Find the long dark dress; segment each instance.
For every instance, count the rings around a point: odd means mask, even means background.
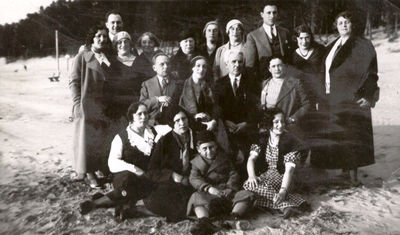
[[[194,190],[190,185],[188,179],[190,172],[190,160],[194,157],[195,151],[192,143],[183,143],[182,141],[174,131],[172,131],[161,138],[157,144],[151,158],[147,174],[150,179],[157,183],[157,185],[148,197],[144,199],[144,203],[147,209],[156,214],[167,217],[167,220],[173,222],[182,220],[186,218],[186,210],[188,201]],[[181,183],[177,183],[173,181],[172,177],[173,171],[187,178]],[[185,145],[187,146],[185,151]]]
[[[136,58],[132,65],[128,66],[116,59],[111,61],[111,79],[108,79],[105,84],[105,92],[108,105],[109,114],[115,118],[119,118],[125,115],[129,106],[131,103],[139,101],[140,94],[141,84],[144,80],[136,71],[135,64]],[[127,123],[124,125],[127,126]]]
[[[143,53],[139,55],[133,63],[134,71],[138,74],[139,78],[143,81],[148,79],[156,75],[156,73],[153,69],[153,66],[152,61],[147,58],[144,53]]]
[[[312,141],[315,150],[312,155],[311,159],[311,163],[318,167],[334,169],[353,169],[359,167],[366,166],[374,163],[374,147],[371,114],[371,108],[362,108],[356,103],[360,98],[364,98],[374,104],[374,95],[378,88],[377,83],[378,78],[377,73],[377,59],[375,49],[370,41],[360,37],[351,36],[341,48],[333,59],[329,72],[330,76],[330,93],[320,100],[320,111],[323,115],[323,117],[318,125],[320,126],[316,136]],[[327,56],[336,42],[335,40],[331,45],[327,47]]]

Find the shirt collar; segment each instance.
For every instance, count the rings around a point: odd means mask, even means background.
[[[270,38],[272,38],[271,27],[272,29],[272,30],[274,34],[274,35],[278,35],[277,34],[276,26],[274,25],[271,26],[264,23],[263,26],[264,30]]]
[[[109,68],[110,64],[110,63],[106,56],[103,52],[97,53],[93,51],[93,49],[90,50],[93,52],[96,59],[99,63],[101,65],[103,63],[107,65]]]
[[[167,82],[168,85],[169,81],[168,77],[166,77],[164,78],[157,75],[158,80],[161,85],[164,84],[162,82],[165,78]]]

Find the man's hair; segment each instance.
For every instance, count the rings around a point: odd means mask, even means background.
[[[114,9],[109,11],[106,13],[106,16],[105,21],[108,22],[108,19],[111,14],[118,15],[121,17],[122,20],[122,16],[118,10]]]
[[[276,6],[279,10],[279,6],[278,1],[274,0],[269,0],[265,1],[261,10],[263,11],[261,12],[263,12],[266,6]]]
[[[232,50],[228,50],[226,54],[225,53],[225,57],[224,60],[226,64],[228,63],[230,58],[232,57],[230,56],[236,55],[240,55],[244,60],[244,53],[242,51],[235,49],[230,49]]]
[[[157,52],[152,58],[152,62],[154,66],[156,62],[156,59],[160,56],[167,56],[165,57],[169,58],[169,56],[163,52],[161,51],[159,52]]]

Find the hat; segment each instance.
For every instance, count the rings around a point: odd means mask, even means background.
[[[203,35],[205,35],[206,30],[208,26],[213,24],[219,26],[218,22],[215,20],[213,21],[211,21],[207,22],[203,29]]]
[[[195,39],[196,37],[196,36],[193,30],[189,29],[184,29],[179,33],[178,38],[179,42],[186,39],[191,38]]]
[[[229,28],[236,24],[239,24],[243,29],[243,23],[240,21],[236,19],[233,19],[229,21],[226,26],[226,31],[227,35],[229,32]]]
[[[130,35],[125,31],[121,31],[117,33],[116,33],[114,37],[115,41],[117,42],[123,39],[130,39],[128,40],[132,41]]]
[[[216,138],[212,131],[203,130],[198,133],[196,137],[197,141],[197,145],[200,145],[204,143],[212,142],[216,142]]]

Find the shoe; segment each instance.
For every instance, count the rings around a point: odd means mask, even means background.
[[[84,201],[82,204],[81,202],[79,206],[80,208],[80,213],[83,215],[85,215],[94,209],[95,207],[92,201]]]
[[[104,196],[104,194],[99,192],[97,192],[91,196],[91,200],[94,201]]]
[[[218,231],[219,230],[218,227],[213,224],[212,223],[209,218],[205,218],[203,217],[198,220],[190,230],[191,234],[196,235],[210,235]]]
[[[78,173],[80,174],[75,174],[70,178],[71,182],[75,183],[76,182],[80,182],[84,181],[85,177],[85,174],[83,173]]]
[[[87,176],[86,178],[90,187],[94,189],[98,189],[101,188],[101,187],[95,175],[96,174],[91,173],[87,173],[86,176]]]

